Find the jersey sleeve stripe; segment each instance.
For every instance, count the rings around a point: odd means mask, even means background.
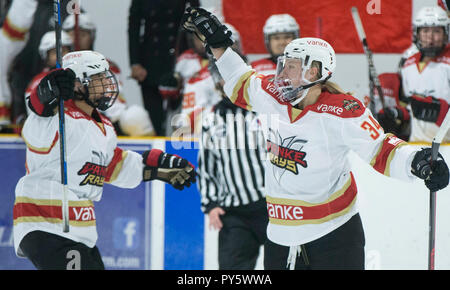
[[[25,40],[26,32],[27,34],[28,29],[22,29],[14,25],[8,17],[6,17],[5,21],[4,21],[2,29],[5,36],[11,40],[16,41],[21,41]]]
[[[26,140],[24,136],[22,136],[23,139],[28,149],[32,152],[38,154],[48,154],[59,140],[59,135],[58,131],[57,131],[53,140],[50,146],[48,147],[36,147],[32,145]]]
[[[256,73],[255,71],[251,70],[241,76],[240,78],[237,82],[230,97],[230,99],[233,103],[234,104],[247,110],[251,110],[251,106],[250,104],[248,90],[250,83],[250,77]]]
[[[369,164],[377,171],[387,176],[390,176],[390,166],[391,162],[394,157],[395,153],[398,148],[407,144],[406,142],[389,133],[386,136],[377,152]]]
[[[119,148],[116,148],[114,152],[114,156],[113,156],[112,160],[108,166],[105,181],[106,183],[110,183],[117,179],[118,176],[122,168],[124,160],[126,159],[128,152],[123,150]]]

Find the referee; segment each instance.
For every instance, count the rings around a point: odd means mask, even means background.
[[[202,134],[198,159],[198,169],[199,179],[197,183],[201,194],[201,207],[203,212],[209,215],[209,227],[219,230],[219,241],[218,248],[219,270],[250,270],[255,268],[260,247],[266,241],[266,230],[268,218],[264,193],[264,171],[262,159],[265,155],[264,141],[258,120],[255,114],[235,106],[228,98],[224,97],[203,119],[202,126]],[[211,72],[218,86],[216,71],[210,67]],[[218,89],[223,92],[220,85]]]

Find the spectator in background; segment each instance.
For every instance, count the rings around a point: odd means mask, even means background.
[[[123,92],[123,84],[121,70],[117,64],[111,60],[107,59],[111,70],[115,75],[119,84],[119,95],[115,103],[106,111],[100,111],[110,119],[114,126],[118,135],[139,136],[151,136],[155,135],[154,129],[149,117],[148,112],[138,105],[127,105]],[[64,21],[62,26],[63,30],[69,34],[73,41],[74,47],[78,47],[79,50],[94,50],[97,30],[96,26],[88,14],[84,13],[78,14],[78,32],[75,28],[75,14],[68,15]]]
[[[38,51],[41,38],[47,32],[55,29],[53,20],[54,10],[53,1],[45,0],[28,0],[24,1],[14,0],[11,9],[16,5],[20,6],[20,11],[18,13],[20,17],[20,22],[30,22],[29,32],[25,47],[21,50],[16,51],[17,55],[14,59],[11,65],[8,77],[8,82],[11,89],[11,122],[15,125],[21,127],[26,115],[26,106],[24,102],[24,95],[27,87],[32,79],[41,72],[44,66]],[[61,18],[64,19],[68,14],[68,9],[61,9]],[[61,7],[67,7],[71,0],[61,0]],[[35,11],[33,19],[33,11]],[[19,30],[19,34],[23,31]]]
[[[277,58],[282,55],[285,47],[294,39],[300,37],[300,28],[294,17],[288,14],[274,14],[267,19],[263,28],[264,40],[266,48],[270,56],[266,58],[251,62],[251,66],[259,73],[267,75],[276,73]]]
[[[2,7],[2,25],[0,31],[0,132],[8,133],[12,132],[11,125],[11,114],[13,99],[7,76],[14,59],[20,52],[24,48],[29,37],[29,30],[32,24],[35,12],[38,6],[38,2],[35,0],[28,0],[24,1],[15,1],[9,6],[10,3],[1,3],[6,5]],[[21,103],[24,103],[22,93],[21,98]],[[7,5],[9,8],[6,15],[6,11]]]
[[[158,87],[161,76],[173,72],[175,60],[175,50],[178,31],[179,31],[180,21],[186,6],[199,7],[199,0],[170,0],[160,1],[132,0],[129,12],[128,33],[130,65],[131,65],[131,77],[138,81],[141,87],[143,102],[145,107],[149,114],[157,135],[161,136],[165,135],[164,125],[166,117],[166,113],[163,109],[163,99],[159,92]],[[143,32],[141,35],[141,26],[143,26]]]
[[[435,136],[449,108],[450,96],[450,77],[449,73],[450,65],[449,59],[450,53],[448,42],[449,30],[449,19],[446,12],[438,6],[431,6],[420,9],[413,22],[413,35],[414,41],[419,51],[408,58],[405,62],[401,70],[402,84],[404,95],[410,98],[411,124],[411,132],[409,141],[427,142],[431,142]],[[444,139],[443,142],[450,142],[450,131]]]

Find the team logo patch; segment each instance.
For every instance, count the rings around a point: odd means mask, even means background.
[[[281,177],[285,174],[286,170],[294,174],[298,175],[299,171],[299,166],[306,168],[308,165],[305,159],[307,153],[301,150],[307,141],[300,139],[295,138],[294,136],[286,138],[282,138],[278,135],[278,138],[276,138],[277,142],[267,140],[267,150],[269,159],[272,164],[276,166],[273,171],[275,177],[280,183]],[[277,135],[272,131],[271,131],[273,138]]]
[[[80,185],[84,185],[88,184],[102,187],[103,186],[106,175],[106,166],[95,164],[91,162],[86,162],[82,168],[78,171],[78,175],[86,175],[82,182],[81,181]]]
[[[353,100],[348,100],[344,99],[343,104],[343,106],[342,106],[345,110],[354,112],[355,111],[361,109],[361,107],[357,101]]]

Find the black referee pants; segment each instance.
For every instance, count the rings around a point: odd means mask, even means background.
[[[225,209],[226,213],[221,218],[223,226],[219,233],[218,250],[219,270],[253,270],[255,267],[260,248],[266,242],[266,231],[268,219],[265,200],[257,202],[257,209],[245,209],[237,211],[234,209]]]
[[[365,238],[360,215],[356,214],[346,223],[325,236],[301,246],[301,252],[297,257],[295,264],[295,270],[364,270],[365,262],[365,252],[364,254]],[[264,266],[265,270],[287,270],[287,261],[289,253],[289,247],[279,245],[274,243],[267,239],[264,248]]]
[[[104,265],[99,251],[97,247],[90,248],[85,245],[63,237],[42,231],[34,231],[27,234],[22,240],[20,244],[20,247],[25,255],[33,264],[38,270],[104,270]]]

